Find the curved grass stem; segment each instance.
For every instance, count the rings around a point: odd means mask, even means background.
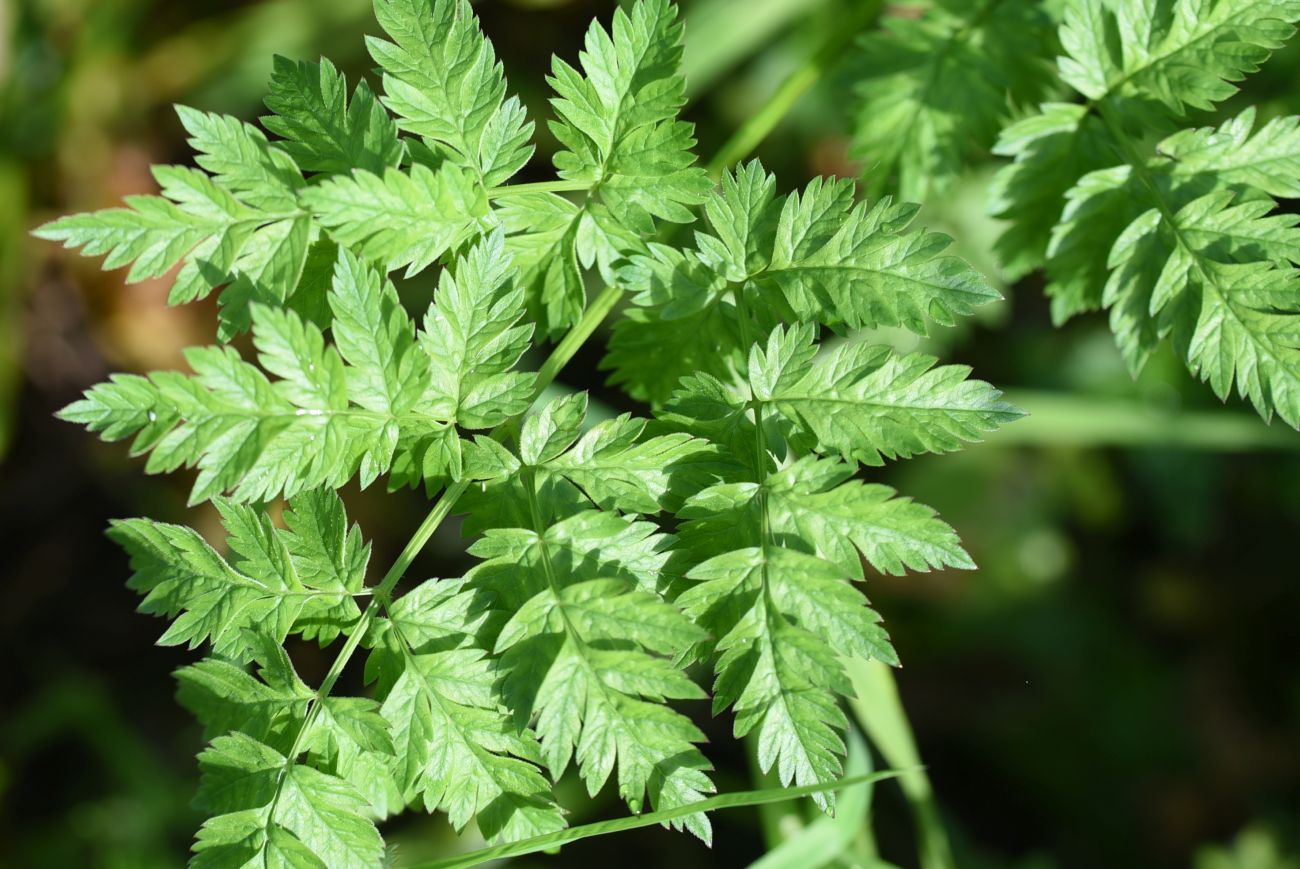
[[[492,861],[552,850],[581,839],[664,823],[696,813],[736,807],[762,805],[894,778],[906,774],[908,770],[886,770],[878,772],[844,778],[838,781],[790,788],[783,787],[723,794],[682,806],[569,828],[558,832],[484,848],[468,853],[416,865],[409,869],[464,869]]]
[[[717,179],[724,170],[744,160],[754,151],[788,113],[801,96],[811,88],[836,61],[859,33],[874,22],[883,7],[883,0],[858,0],[853,14],[839,26],[834,27],[826,41],[783,81],[771,98],[726,141],[706,167],[710,177]]]

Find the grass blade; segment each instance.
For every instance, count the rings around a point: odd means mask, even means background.
[[[743,62],[784,30],[792,28],[801,17],[805,18],[827,0],[703,0],[686,8],[684,19],[688,36],[684,46],[682,70],[687,82],[688,94],[693,99],[705,92],[729,71]],[[736,24],[742,17],[745,22],[743,27]]]
[[[889,779],[903,775],[908,770],[887,770],[858,776],[847,777],[832,783],[789,788],[773,788],[724,794],[676,808],[579,826],[554,833],[481,849],[468,853],[419,864],[408,869],[464,869],[494,860],[525,855],[553,849],[589,837],[619,832],[657,824],[701,812],[756,805],[806,796],[832,790],[838,790]]]
[[[834,817],[823,815],[751,864],[749,869],[818,869],[830,863],[842,854],[852,845],[861,829],[868,824],[873,792],[871,781],[844,788],[838,802]],[[855,729],[850,728],[848,736],[849,753],[845,771],[847,778],[857,778],[870,774],[872,761],[869,749]]]
[[[994,446],[1042,445],[1088,447],[1114,446],[1125,447],[1176,447],[1190,449],[1223,451],[1282,450],[1287,451],[1300,449],[1300,437],[1285,424],[1267,425],[1254,415],[1227,411],[1162,410],[1140,400],[1023,390],[1008,390],[1003,398],[1028,412],[1028,416],[988,437],[987,444]]]
[[[917,828],[921,869],[952,869],[954,864],[946,834],[941,822],[930,781],[923,767],[911,728],[899,697],[892,670],[882,662],[845,658],[845,667],[852,681],[855,695],[849,702],[860,726],[890,764],[904,768],[899,774],[900,784],[912,808]]]

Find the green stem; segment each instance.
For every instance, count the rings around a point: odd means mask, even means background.
[[[826,42],[786,79],[758,112],[753,115],[727,140],[707,166],[709,176],[718,178],[724,170],[748,157],[785,116],[801,96],[812,87],[833,64],[859,33],[877,18],[883,5],[882,0],[862,0],[857,5],[856,13],[834,28]]]
[[[533,396],[534,401],[553,381],[604,319],[614,308],[622,297],[623,292],[621,288],[611,286],[604,289],[588,306],[583,317],[562,339],[538,371]]]
[[[562,181],[537,182],[505,185],[487,189],[486,195],[490,199],[519,195],[523,195],[553,192],[577,192],[589,190],[591,186],[590,182]]]
[[[469,482],[462,480],[447,487],[416,530],[375,590],[376,601],[383,603],[387,598],[433,534],[450,513],[459,497],[468,489]]]
[[[284,781],[303,749],[303,744],[319,715],[324,700],[330,693],[365,634],[366,628],[380,604],[380,596],[372,598],[352,632],[348,635],[344,645],[328,671],[305,713],[303,722],[297,731],[290,751],[285,755],[286,761],[278,773],[274,792],[266,818],[268,823],[275,823],[276,810],[283,791]]]
[[[292,764],[300,753],[302,742],[318,715],[321,704],[330,693],[381,608],[385,607],[390,594],[429,539],[453,508],[455,503],[468,487],[468,481],[460,481],[446,489],[411,537],[379,584],[373,589],[372,598],[353,628],[318,689],[288,756],[288,763]],[[276,797],[277,801],[281,790],[277,786]]]

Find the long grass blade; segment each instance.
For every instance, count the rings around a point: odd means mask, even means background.
[[[990,436],[986,442],[991,446],[1029,445],[1089,447],[1111,446],[1128,447],[1176,447],[1188,449],[1238,452],[1256,450],[1300,451],[1300,441],[1295,431],[1282,424],[1268,425],[1252,414],[1223,411],[1160,410],[1138,400],[1023,390],[1008,390],[1004,396],[1008,401],[1025,410],[1028,416]]]
[[[820,869],[840,857],[854,842],[861,830],[868,825],[873,792],[872,784],[868,782],[845,788],[839,798],[834,816],[821,815],[801,830],[749,865],[749,869]],[[870,751],[856,729],[850,728],[848,736],[848,758],[845,769],[846,775],[852,779],[870,774],[872,762]]]
[[[835,782],[791,788],[773,788],[724,794],[686,805],[665,810],[574,827],[559,832],[494,846],[459,855],[419,864],[407,869],[464,869],[490,861],[551,850],[587,838],[659,824],[700,812],[757,805],[852,787],[894,778],[906,774],[910,770],[885,770],[864,775],[847,777]]]
[[[939,815],[931,784],[923,766],[907,716],[900,699],[892,670],[882,662],[857,659],[845,659],[846,669],[852,681],[856,696],[850,700],[851,707],[864,732],[880,751],[887,762],[903,768],[900,778],[900,785],[912,808],[917,829],[921,869],[953,869],[954,864],[949,843]]]

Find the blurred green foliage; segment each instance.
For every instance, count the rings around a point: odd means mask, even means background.
[[[906,668],[896,675],[959,867],[1185,866],[1250,869],[1293,867],[1300,849],[1300,657],[1294,648],[1300,591],[1292,543],[1300,523],[1300,435],[1263,424],[1234,400],[1225,409],[1169,355],[1156,357],[1134,383],[1100,319],[1054,330],[1036,278],[1001,286],[1009,298],[966,327],[905,344],[973,363],[982,378],[1012,387],[1031,418],[938,465],[923,456],[899,466],[888,480],[934,506],[962,533],[981,571],[872,579],[868,593],[888,618]],[[179,347],[210,340],[211,310],[164,307],[165,282],[133,286],[26,237],[28,229],[56,214],[104,206],[150,187],[148,164],[187,159],[173,101],[255,118],[275,53],[303,59],[326,53],[352,77],[368,72],[357,31],[374,32],[368,0],[189,0],[11,0],[0,7],[0,513],[7,553],[0,595],[0,644],[8,683],[0,714],[0,866],[172,867],[188,846],[198,730],[170,697],[168,672],[187,657],[151,648],[155,625],[134,613],[122,557],[101,539],[107,517],[142,514],[180,519],[188,481],[145,479],[134,461],[52,421],[50,413],[110,369],[177,366]],[[704,155],[712,154],[857,7],[846,0],[685,0],[692,109]],[[558,860],[527,865],[744,866],[793,832],[837,837],[793,807],[720,814],[718,840],[742,844],[716,855],[654,829],[573,846]],[[757,153],[791,185],[819,173],[855,174],[847,155],[853,63],[844,63],[803,94]],[[540,82],[551,54],[576,55],[586,20],[611,8],[598,0],[486,0],[477,7],[514,83]],[[999,280],[991,248],[999,227],[983,213],[989,160],[981,159],[946,193],[925,205],[924,222],[956,235],[959,254]],[[418,495],[347,491],[350,509],[376,538],[377,559],[390,558],[421,511]],[[1300,112],[1300,41],[1292,41],[1224,111],[1256,102],[1268,114]],[[907,865],[917,851],[902,789],[887,782],[872,789],[880,857]],[[405,860],[438,855],[451,837],[441,820],[406,820],[394,837]],[[611,413],[625,400],[598,380],[595,349],[572,365],[567,387],[589,388]],[[421,565],[429,576],[455,573],[452,530],[435,538]],[[745,757],[719,755],[722,791],[748,787]],[[304,676],[329,662],[317,649],[301,648]],[[536,116],[546,94],[520,94]]]

